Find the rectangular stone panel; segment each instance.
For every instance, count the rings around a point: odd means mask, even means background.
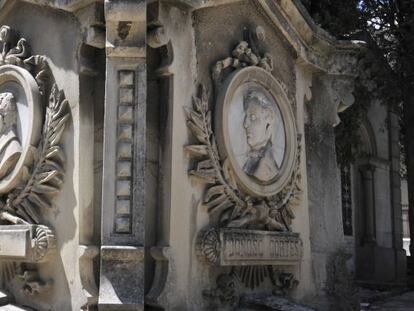
[[[124,123],[133,123],[133,107],[131,106],[119,106],[118,111],[118,116],[119,122]]]
[[[53,232],[45,226],[28,224],[26,225],[4,225],[0,226],[0,260],[32,263],[35,262],[43,262],[49,260],[49,258],[56,246],[56,241]],[[40,244],[43,247],[39,247]]]
[[[132,158],[132,145],[131,143],[121,142],[119,143],[118,144],[118,158],[121,159],[128,159]]]
[[[287,265],[299,262],[302,256],[302,242],[297,234],[293,233],[287,233],[263,231],[249,230],[220,229],[220,238],[222,247],[221,256],[221,265]]]
[[[131,175],[131,165],[132,165],[131,161],[118,161],[117,166],[117,177],[130,177]]]
[[[12,228],[15,226],[7,226],[7,228],[0,228],[0,258],[14,258],[25,259],[27,256],[28,247],[30,242],[30,227],[24,227]]]
[[[221,228],[219,229],[211,229],[204,232],[198,237],[198,254],[200,259],[211,264],[221,266],[267,265],[295,265],[299,263],[302,257],[303,249],[303,245],[298,233],[286,232],[279,232],[255,230],[228,228]]]
[[[133,134],[132,125],[130,124],[122,124],[124,125],[119,125],[118,135],[118,139],[121,140],[128,141],[132,140]]]
[[[130,86],[134,84],[134,72],[132,71],[120,71],[119,74],[119,85],[122,86]]]
[[[119,215],[129,215],[130,213],[130,207],[131,201],[128,199],[118,199],[116,203],[116,214]]]
[[[119,180],[116,185],[117,189],[117,196],[130,196],[131,192],[131,182],[128,180]]]
[[[130,233],[131,228],[130,219],[129,217],[120,217],[116,218],[116,224],[115,222],[116,232],[119,233]]]
[[[134,91],[132,88],[128,88],[122,87],[119,91],[119,99],[121,104],[132,104],[134,100]]]

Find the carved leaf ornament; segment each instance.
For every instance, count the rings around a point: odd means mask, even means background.
[[[269,230],[274,231],[291,231],[291,225],[294,214],[291,205],[301,192],[300,183],[300,171],[301,137],[297,134],[297,144],[295,141],[294,165],[288,181],[279,192],[271,196],[254,196],[241,187],[227,158],[220,157],[219,149],[215,134],[212,128],[212,112],[209,107],[209,95],[205,87],[201,84],[200,95],[192,98],[192,108],[186,109],[187,121],[187,126],[196,139],[198,143],[184,147],[197,161],[194,169],[190,171],[190,175],[200,178],[208,184],[203,202],[210,216],[210,222],[213,226]],[[269,54],[259,55],[257,46],[260,35],[252,35],[250,43],[243,41],[238,44],[232,54],[233,56],[217,62],[212,71],[212,76],[216,93],[222,88],[223,77],[227,72],[249,67],[258,67],[267,72],[271,72],[273,68],[273,63]],[[278,80],[283,91],[287,92],[286,86]]]
[[[40,223],[40,219],[38,213],[41,208],[51,208],[50,198],[59,191],[63,181],[64,173],[63,169],[64,159],[64,154],[62,149],[59,144],[67,121],[69,119],[68,106],[68,102],[64,97],[63,92],[58,90],[56,84],[54,84],[51,91],[49,99],[49,103],[46,109],[45,120],[41,140],[38,147],[34,152],[35,159],[32,167],[27,167],[26,172],[26,177],[18,187],[8,194],[5,209],[17,215],[26,223]]]
[[[45,57],[40,55],[30,55],[30,48],[24,38],[18,38],[17,34],[8,26],[1,26],[0,31],[0,41],[3,45],[0,56],[0,69],[6,67],[34,78],[36,91],[40,96],[40,100],[35,104],[40,104],[36,111],[45,113],[37,117],[43,120],[43,125],[39,125],[39,132],[35,134],[39,138],[34,145],[29,146],[28,155],[18,172],[18,182],[13,183],[11,190],[3,191],[0,200],[0,220],[3,225],[26,225],[32,228],[32,245],[34,256],[32,260],[37,263],[44,260],[57,245],[53,231],[42,223],[41,213],[43,209],[52,208],[51,198],[59,192],[63,184],[65,155],[60,142],[70,116],[68,102],[65,98],[63,91],[59,89],[54,79]],[[24,291],[30,294],[41,292],[43,287],[42,282],[36,280],[35,271],[21,271],[26,275],[31,274],[30,282],[25,283]],[[0,277],[2,283],[14,277],[16,270],[16,262],[3,262]]]

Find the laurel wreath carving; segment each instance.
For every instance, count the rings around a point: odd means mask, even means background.
[[[192,107],[186,110],[188,127],[199,143],[184,148],[198,160],[195,169],[191,170],[189,174],[202,179],[209,185],[205,194],[203,203],[207,208],[211,222],[230,227],[264,228],[268,230],[283,231],[291,231],[291,225],[294,214],[290,206],[301,192],[300,181],[300,174],[301,136],[298,135],[298,146],[296,162],[292,175],[287,185],[275,196],[268,198],[249,197],[238,187],[227,159],[223,161],[220,158],[216,140],[212,127],[212,119],[209,107],[209,95],[205,87],[201,85],[200,95],[192,98]],[[241,41],[232,52],[233,56],[217,62],[212,71],[212,78],[216,88],[220,87],[225,69],[237,69],[249,66],[257,66],[269,71],[273,71],[273,63],[270,55],[265,54],[261,58],[257,51],[257,42],[249,49],[249,43]],[[253,37],[260,38],[262,29],[258,29]]]
[[[8,194],[6,206],[6,209],[12,211],[24,219],[27,223],[34,223],[38,224],[40,221],[37,211],[41,208],[51,208],[50,197],[59,191],[63,182],[64,173],[63,166],[65,157],[62,149],[59,144],[68,119],[70,116],[68,112],[68,102],[65,98],[62,91],[54,84],[51,90],[48,105],[46,108],[45,118],[41,140],[36,150],[33,150],[34,162],[31,171],[27,166],[25,169],[26,176],[23,177],[24,182],[18,187]]]

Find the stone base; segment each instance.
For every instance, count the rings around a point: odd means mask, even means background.
[[[385,284],[404,284],[406,275],[406,259],[404,250],[398,250],[391,248],[386,248],[373,245],[369,245],[357,248],[356,253],[356,278],[360,283],[369,282],[370,284],[377,283],[378,285]]]
[[[143,263],[144,257],[144,248],[140,247],[124,246],[101,246],[101,272],[98,308],[101,311],[117,311],[135,311],[144,310],[144,290],[142,280],[144,277]]]

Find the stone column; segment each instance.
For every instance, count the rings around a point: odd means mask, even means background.
[[[312,85],[312,100],[307,105],[307,123],[305,127],[307,170],[307,180],[310,222],[310,236],[313,268],[315,281],[318,290],[323,290],[327,287],[328,273],[327,267],[331,265],[330,261],[338,250],[344,246],[344,239],[342,219],[340,179],[336,154],[334,126],[340,123],[338,113],[353,104],[353,77],[323,74],[314,74]]]
[[[144,310],[144,271],[143,267],[144,251],[144,185],[146,110],[146,73],[145,38],[146,20],[145,0],[125,1],[105,0],[106,33],[106,79],[104,141],[102,217],[102,233],[99,310]]]
[[[375,235],[376,237],[375,228],[375,204],[374,181],[375,166],[368,164],[360,167],[360,171],[362,176],[363,203],[365,212],[365,231],[364,242],[368,244],[375,244]]]

